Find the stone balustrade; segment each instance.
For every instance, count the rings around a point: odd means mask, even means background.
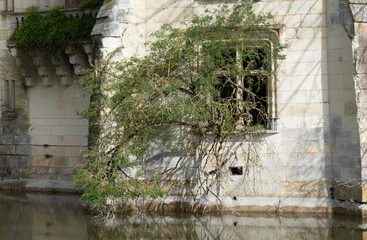
[[[83,10],[85,11],[77,10],[65,10],[64,13],[70,18],[78,18],[84,16],[82,15],[87,15],[91,14],[92,16],[96,17],[98,13],[98,10]],[[11,16],[11,29],[13,30],[19,28],[22,24],[23,23],[28,12],[22,12],[20,13],[12,13]],[[49,13],[47,12],[40,12],[38,13],[42,16],[45,16]]]

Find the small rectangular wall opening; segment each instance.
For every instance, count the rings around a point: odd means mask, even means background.
[[[229,167],[230,174],[233,175],[243,175],[243,167]]]
[[[15,110],[15,80],[5,80],[3,86],[3,104],[4,106],[3,111],[11,111]]]

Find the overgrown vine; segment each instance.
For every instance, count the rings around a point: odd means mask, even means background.
[[[83,198],[92,203],[100,202],[105,203],[110,199],[118,199],[124,203],[134,198],[144,196],[155,198],[169,192],[181,182],[179,176],[190,170],[191,180],[190,194],[199,198],[211,194],[218,196],[215,191],[221,183],[229,160],[235,156],[240,144],[235,147],[228,145],[230,139],[235,136],[237,142],[248,142],[259,128],[266,128],[269,120],[266,104],[270,104],[271,100],[258,90],[265,87],[272,88],[268,84],[269,80],[274,74],[274,64],[278,56],[279,43],[271,37],[273,33],[266,25],[270,15],[254,15],[251,4],[243,3],[233,5],[224,5],[201,16],[196,16],[182,28],[175,28],[167,24],[151,36],[156,40],[148,44],[149,53],[143,58],[134,57],[109,63],[102,68],[96,68],[91,76],[85,89],[89,93],[96,96],[89,109],[80,113],[83,117],[95,119],[92,124],[99,129],[94,146],[86,152],[88,159],[86,166],[76,170],[75,185],[84,191]],[[248,149],[255,157],[246,159],[257,165],[258,154]],[[154,167],[158,158],[159,166]]]
[[[77,43],[81,41],[90,39],[90,35],[95,23],[95,18],[90,14],[86,14],[79,17],[69,17],[63,12],[61,8],[55,8],[48,13],[45,17],[36,12],[31,12],[27,14],[24,21],[20,27],[16,29],[10,39],[10,41],[14,43],[16,48],[26,50],[36,47],[48,51],[57,51],[57,53],[61,53],[66,47],[68,43],[73,42]]]

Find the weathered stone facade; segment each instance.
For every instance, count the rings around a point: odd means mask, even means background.
[[[334,0],[312,0],[290,1],[265,0],[254,3],[255,12],[270,13],[275,16],[272,23],[279,34],[279,39],[285,59],[280,62],[277,70],[273,103],[273,118],[277,120],[272,130],[261,133],[256,141],[261,155],[261,170],[250,167],[247,175],[233,176],[228,172],[228,182],[220,194],[226,206],[245,206],[302,207],[327,208],[335,206],[334,198],[365,202],[367,196],[364,184],[366,179],[365,166],[366,131],[365,106],[365,50],[366,26],[365,1],[349,2]],[[11,121],[2,115],[1,149],[2,175],[49,180],[71,180],[72,168],[81,162],[78,151],[87,146],[88,122],[77,117],[73,111],[87,107],[89,99],[73,99],[80,91],[80,87],[60,77],[57,71],[56,63],[52,63],[54,77],[45,79],[36,60],[28,64],[38,68],[36,73],[19,71],[5,44],[11,33],[11,14],[4,14],[0,21],[3,33],[0,37],[3,44],[0,50],[3,65],[0,69],[2,80],[16,79],[16,102],[17,118]],[[106,1],[98,13],[96,25],[92,33],[92,45],[87,45],[85,51],[89,56],[89,61],[98,61],[119,47],[126,47],[116,57],[144,56],[147,50],[145,44],[150,39],[150,34],[159,29],[162,24],[169,23],[178,26],[191,19],[196,14],[204,14],[205,9],[215,7],[218,2],[201,0],[121,0],[117,1]],[[199,163],[182,166],[182,174],[177,177],[184,184],[176,191],[172,191],[171,195],[189,195],[192,178]],[[47,1],[46,5],[15,0],[14,11],[21,12],[34,5],[44,10],[63,4],[59,1]],[[156,171],[166,164],[174,164],[178,157],[160,153],[152,159],[150,169]],[[234,140],[232,146],[243,145],[237,155],[245,155],[249,143],[239,143]],[[233,160],[225,167],[244,166],[243,162]],[[4,123],[11,124],[13,129],[19,128],[23,130],[10,132]],[[78,72],[69,73],[71,78],[76,77]],[[177,199],[169,196],[166,201]],[[72,55],[71,46],[67,55]],[[16,57],[25,57],[22,55],[12,54]],[[28,170],[22,171],[23,165]],[[70,63],[74,64],[71,56]]]
[[[72,176],[75,167],[83,163],[80,151],[87,146],[88,120],[82,119],[77,115],[75,111],[86,109],[89,104],[89,97],[80,96],[81,86],[74,82],[82,75],[79,70],[88,67],[88,55],[90,51],[90,44],[86,42],[83,46],[84,52],[77,49],[73,45],[69,45],[63,54],[65,58],[59,58],[39,49],[25,52],[15,48],[7,42],[13,30],[21,24],[26,12],[32,9],[46,11],[58,6],[64,5],[66,1],[0,1],[2,8],[2,16],[0,20],[2,31],[1,40],[3,44],[0,51],[3,64],[1,70],[2,74],[0,87],[2,96],[0,158],[1,188],[11,189],[15,188],[20,189],[57,190],[66,191],[71,190]],[[15,97],[6,98],[5,96],[14,94],[3,82],[15,80]],[[70,10],[66,13],[70,15],[83,14],[82,12]]]

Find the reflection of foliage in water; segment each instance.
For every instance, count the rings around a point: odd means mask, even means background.
[[[249,217],[227,216],[218,217],[216,216],[202,216],[196,217],[192,216],[172,217],[151,216],[129,217],[119,218],[102,222],[93,222],[88,227],[88,239],[98,240],[113,239],[213,239],[276,239],[303,240],[346,239],[355,240],[362,239],[362,231],[355,229],[337,227],[333,228],[334,219],[306,218],[298,218],[268,217]]]

